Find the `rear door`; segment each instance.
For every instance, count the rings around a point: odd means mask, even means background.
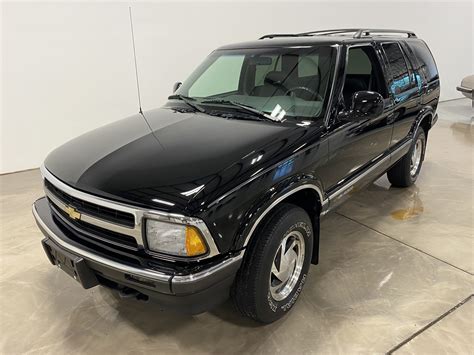
[[[439,99],[440,91],[440,83],[438,71],[435,61],[427,45],[422,40],[416,39],[406,41],[405,46],[409,58],[413,64],[415,73],[422,84],[420,88],[421,90],[421,103],[424,107],[427,105],[436,108]]]
[[[407,59],[399,43],[397,42],[384,42],[381,46],[385,59],[388,75],[389,84],[388,85],[389,91],[392,101],[392,112],[390,116],[393,127],[393,133],[391,139],[390,146],[394,149],[406,139],[418,113],[421,97],[421,83],[416,76],[410,63]]]

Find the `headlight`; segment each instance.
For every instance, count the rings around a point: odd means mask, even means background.
[[[193,226],[170,223],[160,221],[151,219],[146,219],[146,235],[148,247],[151,251],[185,257],[198,256],[207,253],[207,247],[199,230]]]

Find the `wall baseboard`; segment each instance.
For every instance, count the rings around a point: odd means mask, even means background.
[[[38,167],[37,168],[33,168],[25,169],[16,171],[1,173],[0,172],[0,176],[8,175],[18,173],[26,172],[30,171],[37,170],[40,168]]]
[[[464,97],[460,97],[449,99],[440,100],[439,103],[448,102],[458,100],[463,100],[465,99],[470,100],[469,98],[462,96]]]

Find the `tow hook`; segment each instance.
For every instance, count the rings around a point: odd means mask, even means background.
[[[143,294],[136,290],[128,287],[125,287],[119,290],[119,294],[120,298],[125,299],[135,298],[135,299],[143,301],[148,301],[148,296]]]

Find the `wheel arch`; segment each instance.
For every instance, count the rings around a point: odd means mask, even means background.
[[[290,203],[302,208],[307,212],[312,222],[314,243],[313,243],[312,264],[317,264],[319,259],[320,216],[327,206],[327,199],[325,199],[323,190],[317,181],[305,181],[287,188],[276,194],[270,199],[266,199],[267,202],[262,204],[254,209],[254,217],[252,220],[240,235],[240,238],[243,242],[241,247],[247,247],[251,239],[258,235],[258,229],[266,219],[270,217],[275,208],[283,203]]]
[[[427,134],[428,136],[428,131],[431,129],[432,125],[432,117],[433,117],[431,113],[428,113],[422,117],[420,121],[418,126],[423,128],[426,136]]]
[[[412,131],[413,136],[417,131],[420,126],[424,129],[426,137],[428,135],[428,131],[430,130],[433,125],[433,120],[435,116],[435,115],[434,111],[430,108],[425,109],[421,111],[421,112],[414,124]]]

